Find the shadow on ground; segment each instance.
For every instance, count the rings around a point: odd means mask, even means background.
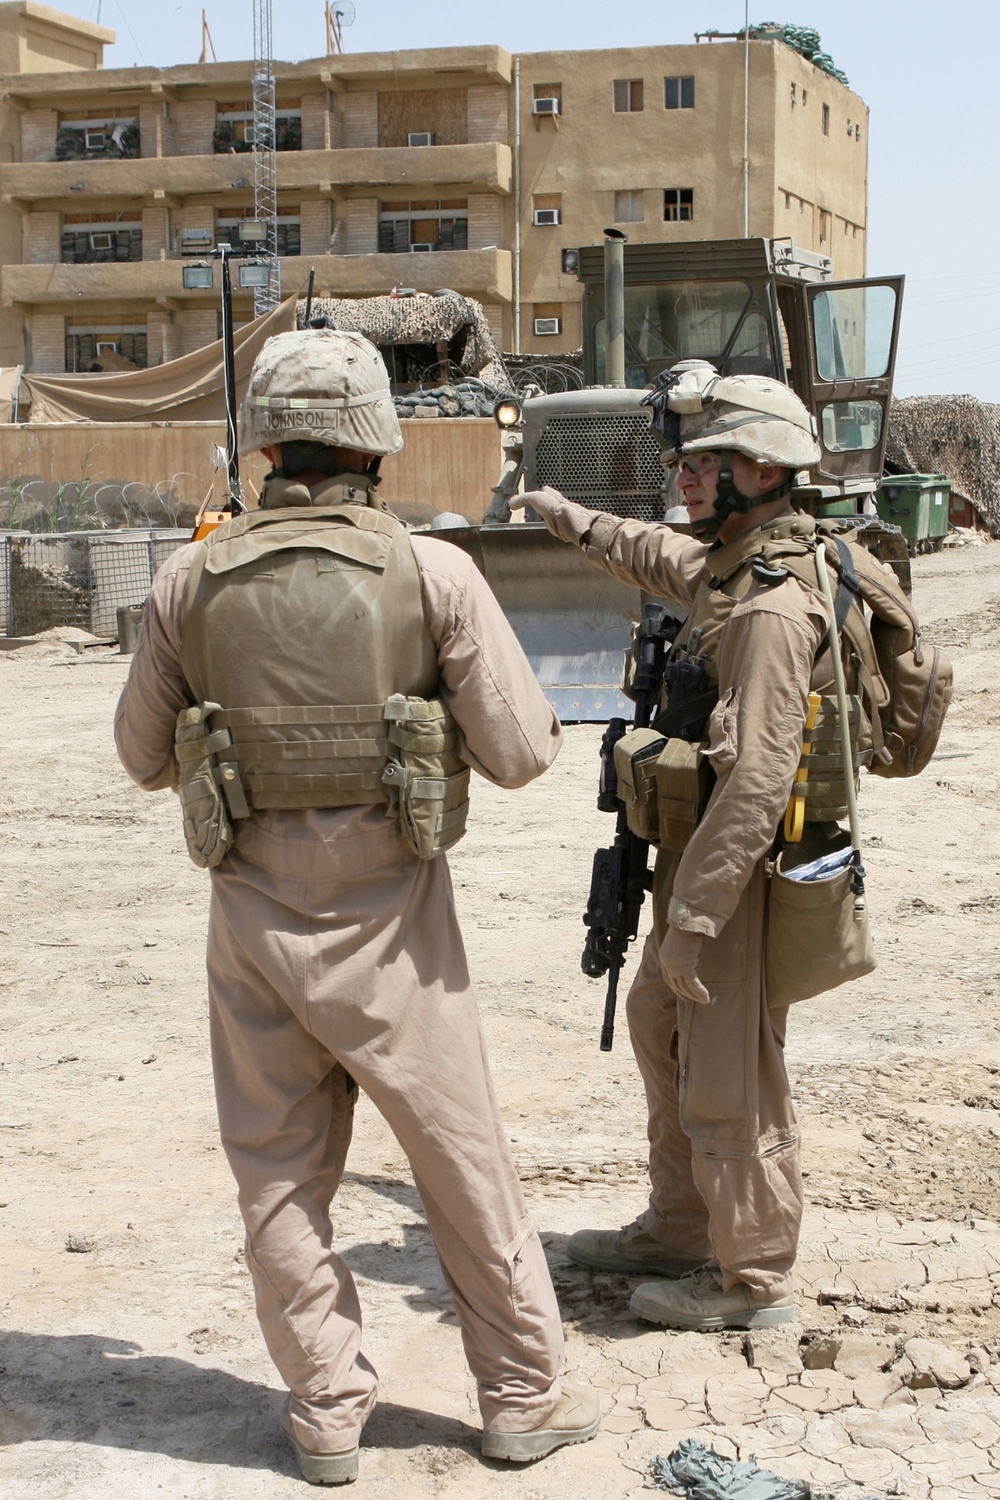
[[[0,1413],[0,1445],[45,1441],[83,1443],[160,1454],[178,1460],[290,1474],[298,1472],[276,1425],[283,1395],[277,1390],[217,1368],[207,1368],[184,1359],[146,1354],[135,1344],[98,1335],[52,1336],[15,1331],[0,1335],[0,1370],[4,1377],[4,1409]],[[461,1421],[390,1402],[379,1402],[366,1428],[364,1445],[403,1450],[425,1446],[472,1448],[478,1441],[478,1433]]]

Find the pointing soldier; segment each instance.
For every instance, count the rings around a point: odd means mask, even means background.
[[[560,730],[494,597],[465,555],[444,540],[408,535],[377,497],[379,463],[403,446],[384,366],[376,348],[356,334],[325,329],[279,335],[267,342],[254,367],[241,421],[240,451],[262,450],[272,464],[256,510],[177,552],[157,575],[115,721],[118,750],[126,770],[144,789],[178,788],[190,852],[213,872],[207,956],[214,1074],[222,1140],[238,1186],[259,1319],[268,1349],[290,1391],[281,1421],[307,1481],[349,1483],[358,1473],[358,1439],[376,1398],[377,1375],[361,1348],[361,1314],[353,1278],[334,1248],[329,1209],[344,1168],[359,1087],[383,1114],[410,1161],[477,1384],[486,1457],[523,1462],[595,1436],[601,1417],[596,1393],[559,1379],[562,1327],[541,1245],[529,1220],[496,1105],[443,852],[464,832],[469,767],[504,788],[520,787],[545,771],[559,750]]]
[[[708,742],[705,752],[716,787],[684,847],[658,853],[653,886],[654,923],[626,1003],[630,1036],[647,1094],[651,1192],[647,1211],[620,1231],[581,1230],[569,1240],[568,1256],[579,1265],[661,1278],[638,1288],[631,1305],[642,1317],[677,1328],[762,1327],[794,1319],[792,1278],[802,1211],[799,1136],[783,1058],[787,1009],[769,1009],[764,987],[765,859],[782,818],[799,761],[811,685],[830,680],[830,658],[819,662],[829,620],[821,593],[782,570],[759,582],[751,574],[765,542],[811,524],[789,505],[794,475],[820,458],[812,416],[787,386],[762,376],[719,378],[712,367],[693,362],[668,384],[678,393],[653,397],[673,461],[680,463],[679,485],[693,537],[657,525],[589,512],[549,488],[522,497],[561,539],[581,546],[596,565],[656,596],[678,600],[689,609],[675,648],[718,694],[705,728],[682,724],[666,732]]]

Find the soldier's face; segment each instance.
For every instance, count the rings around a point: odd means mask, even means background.
[[[677,481],[683,503],[687,509],[689,521],[694,522],[711,519],[714,514],[714,507],[718,494],[718,481],[722,455],[710,453],[698,453],[682,460]]]

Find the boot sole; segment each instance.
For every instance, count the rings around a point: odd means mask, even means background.
[[[522,1433],[510,1432],[483,1432],[482,1455],[488,1459],[517,1463],[526,1463],[546,1456],[560,1448],[580,1444],[593,1439],[599,1430],[602,1418],[600,1413],[587,1427],[569,1431],[558,1431],[554,1430]]]
[[[281,1428],[283,1435],[294,1453],[302,1476],[309,1483],[315,1485],[335,1486],[356,1482],[359,1471],[359,1451],[358,1446],[343,1453],[331,1454],[313,1454],[302,1448],[281,1423]]]
[[[750,1329],[768,1328],[795,1321],[797,1313],[796,1306],[751,1308],[728,1315],[702,1315],[667,1312],[656,1304],[635,1294],[630,1301],[629,1309],[644,1319],[668,1327],[689,1331],[718,1331],[729,1328]]]
[[[626,1260],[619,1258],[593,1256],[567,1248],[566,1254],[570,1262],[583,1268],[608,1271],[626,1275],[657,1275],[669,1279],[679,1279],[702,1266],[703,1261],[664,1260],[650,1261]]]

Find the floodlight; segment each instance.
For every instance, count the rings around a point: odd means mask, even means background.
[[[238,280],[241,288],[266,288],[269,283],[269,267],[266,262],[258,261],[239,264],[238,271]]]
[[[184,289],[193,290],[199,290],[212,289],[214,282],[213,267],[205,262],[182,266],[182,281]]]
[[[256,219],[245,219],[240,221],[238,228],[239,239],[246,243],[261,243],[267,240],[267,221]]]

